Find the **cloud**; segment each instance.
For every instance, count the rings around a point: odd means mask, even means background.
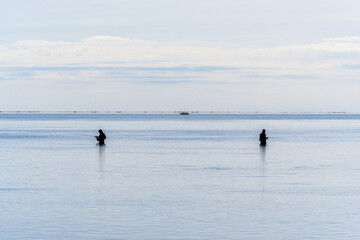
[[[207,42],[163,42],[149,41],[111,36],[95,36],[79,41],[57,41],[27,40],[16,42],[7,46],[0,46],[0,82],[19,81],[29,84],[33,81],[46,83],[53,82],[60,84],[105,84],[104,88],[113,88],[121,84],[169,84],[176,85],[189,84],[240,85],[266,83],[320,81],[354,81],[357,75],[360,56],[360,37],[327,38],[317,43],[298,45],[288,45],[269,48],[243,48],[227,47]]]
[[[279,66],[280,63],[285,66],[305,67],[307,61],[316,60],[316,63],[323,65],[329,59],[323,58],[324,54],[338,53],[346,55],[348,53],[360,53],[360,37],[334,38],[325,39],[317,43],[298,45],[288,45],[269,48],[227,48],[219,45],[203,42],[156,42],[109,36],[95,36],[84,40],[71,42],[59,41],[27,40],[16,42],[8,46],[0,46],[0,61],[3,66],[67,66],[74,64],[85,66],[156,66],[164,67],[189,66],[256,67],[270,67]]]

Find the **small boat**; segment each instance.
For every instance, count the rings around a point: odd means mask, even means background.
[[[189,115],[189,112],[180,112],[180,115]]]

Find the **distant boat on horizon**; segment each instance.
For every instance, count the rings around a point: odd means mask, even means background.
[[[189,112],[180,112],[180,115],[189,115]]]

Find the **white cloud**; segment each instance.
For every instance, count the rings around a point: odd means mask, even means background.
[[[339,67],[358,64],[360,59],[360,37],[352,37],[325,39],[321,42],[301,45],[290,45],[259,49],[253,48],[224,48],[210,43],[188,42],[156,42],[110,36],[97,36],[74,42],[30,40],[20,41],[8,46],[0,46],[0,60],[2,67],[74,67],[144,67],[148,68],[191,67],[209,66],[214,67],[230,67],[243,70],[232,71],[232,80],[260,79],[264,76],[282,79],[288,77],[290,81],[293,76],[313,76],[314,78],[335,79],[336,75],[349,74],[340,72]],[[172,71],[172,76],[184,76],[183,73]],[[204,71],[201,76],[210,78]],[[354,67],[353,71],[358,71]],[[103,74],[103,70],[98,73]]]
[[[0,47],[0,85],[5,93],[0,97],[0,101],[5,102],[12,99],[14,110],[26,102],[36,109],[60,110],[83,109],[106,109],[149,110],[178,109],[182,106],[187,109],[220,110],[262,110],[267,111],[278,110],[301,111],[342,110],[352,109],[351,105],[359,98],[353,89],[357,89],[360,60],[360,37],[353,37],[326,39],[317,43],[298,45],[289,45],[270,48],[225,48],[212,43],[202,42],[157,42],[109,36],[96,36],[79,41],[42,41],[32,40],[20,41],[10,45]],[[62,106],[63,101],[53,96],[61,96],[62,91],[67,98],[73,98],[72,105]],[[90,100],[94,94],[101,94],[101,102]],[[338,92],[339,104],[334,103],[333,92]],[[8,94],[14,90],[21,95],[14,97]],[[95,104],[89,107],[84,102]]]
[[[360,52],[360,37],[326,39],[320,42],[311,44],[278,46],[273,48],[224,48],[205,42],[201,46],[199,42],[194,43],[188,42],[155,42],[118,37],[104,36],[97,36],[74,42],[30,40],[20,41],[8,46],[0,46],[0,60],[3,66],[43,66],[76,64],[85,65],[93,64],[100,66],[106,65],[147,66],[179,66],[188,65],[205,66],[212,65],[216,66],[257,67],[272,67],[275,65],[279,66],[279,63],[296,67],[307,66],[303,63],[313,57],[320,64],[330,61],[323,55],[327,53],[356,53]]]

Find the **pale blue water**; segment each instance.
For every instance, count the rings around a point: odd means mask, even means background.
[[[181,239],[232,239],[360,239],[360,147],[360,115],[123,115],[0,114],[0,239],[152,239],[156,240]],[[267,129],[270,144],[264,149],[258,146],[258,136],[263,128]],[[94,137],[101,127],[108,137],[105,148],[97,146]]]

